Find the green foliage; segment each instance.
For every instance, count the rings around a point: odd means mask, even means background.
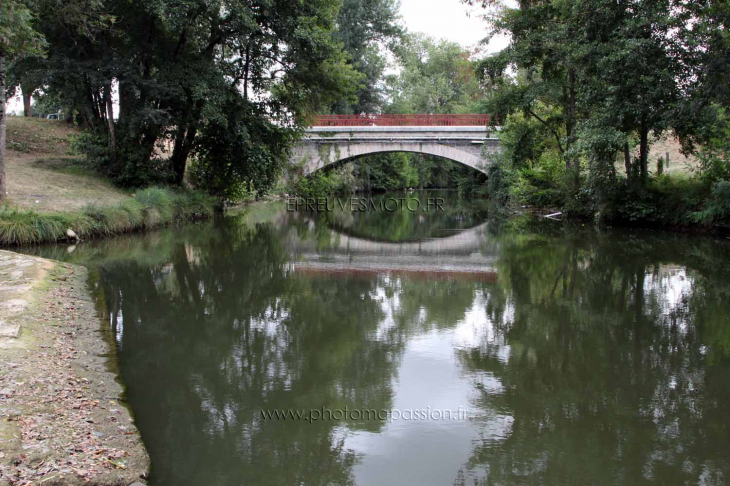
[[[340,114],[378,113],[386,103],[382,85],[382,78],[387,65],[387,60],[380,48],[384,47],[391,49],[399,42],[404,34],[404,30],[399,24],[397,0],[344,0],[338,14],[335,38],[342,43],[345,51],[349,56],[349,64],[364,76],[356,94],[356,101],[350,101],[346,99],[338,100],[332,105],[332,112]]]
[[[351,173],[351,168],[346,169],[335,169],[327,171],[318,171],[308,177],[300,179],[294,188],[294,192],[297,196],[305,198],[322,198],[352,192],[354,179]]]
[[[78,154],[82,155],[83,164],[88,170],[107,178],[119,186],[130,188],[169,183],[174,179],[171,169],[165,160],[155,157],[145,161],[141,158],[133,156],[134,146],[120,148],[119,154],[129,154],[128,157],[116,157],[112,160],[107,144],[107,139],[105,135],[87,130],[79,134],[71,137],[70,150],[72,154]]]
[[[714,182],[711,195],[704,204],[704,209],[693,213],[692,215],[695,221],[707,224],[714,223],[726,223],[730,222],[730,181],[726,180]]]
[[[610,192],[610,196],[599,209],[587,204],[582,215],[590,216],[589,212],[598,209],[602,210],[602,217],[609,221],[641,224],[678,226],[692,223],[691,214],[701,207],[708,194],[707,184],[698,179],[685,176],[675,176],[665,175],[650,179],[648,184],[645,188],[629,183],[624,179],[617,180]]]
[[[340,4],[331,0],[315,0],[306,2],[229,0],[169,0],[151,1],[88,0],[83,29],[73,30],[56,14],[57,2],[39,2],[40,28],[50,43],[52,55],[41,66],[47,74],[45,90],[84,127],[89,129],[95,138],[79,145],[90,161],[119,184],[130,187],[167,181],[182,185],[190,159],[197,158],[194,177],[208,193],[233,201],[250,192],[254,178],[256,194],[264,194],[273,184],[286,158],[283,153],[306,121],[308,115],[337,100],[352,100],[362,77],[350,64],[333,34]],[[110,121],[111,91],[117,85],[119,104],[118,118]],[[74,9],[87,0],[71,0]]]
[[[508,157],[507,163],[514,169],[519,169],[525,167],[530,167],[539,162],[541,156],[547,150],[559,151],[556,142],[550,130],[533,118],[518,112],[505,118],[500,134],[500,148]]]
[[[510,196],[509,191],[515,177],[515,173],[511,170],[502,161],[498,160],[488,168],[487,177],[487,195],[494,201],[500,203],[507,202]]]
[[[517,171],[510,192],[511,197],[518,203],[544,207],[559,207],[564,203],[565,195],[565,167],[560,155],[554,152],[547,152],[542,155],[534,167],[525,167]]]
[[[676,225],[723,220],[724,214],[722,181],[730,179],[729,145],[730,134],[723,110],[728,103],[725,60],[730,38],[726,31],[729,9],[723,2],[664,0],[607,3],[601,0],[569,0],[557,2],[519,1],[517,5],[492,10],[488,18],[494,34],[509,34],[509,47],[479,62],[477,73],[488,91],[483,110],[498,113],[505,122],[500,133],[503,151],[495,170],[500,177],[488,184],[496,186],[490,193],[501,195],[501,200],[540,206],[559,206],[570,215],[615,222]],[[687,154],[699,147],[700,170],[697,178],[663,176],[663,164],[651,178],[648,163],[652,142],[668,131],[679,137]],[[627,181],[615,170],[618,159],[626,167]],[[491,8],[493,2],[464,0]]]
[[[17,56],[41,55],[46,45],[45,41],[42,35],[38,33],[34,27],[34,16],[24,3],[16,0],[4,0],[0,5],[0,57],[6,57],[11,58]]]
[[[109,169],[109,154],[106,148],[106,140],[88,131],[85,131],[77,135],[70,136],[70,146],[69,153],[72,155],[82,155],[84,164],[96,171],[107,176],[111,175]]]
[[[104,236],[154,228],[169,224],[206,219],[213,216],[215,209],[215,201],[208,196],[199,193],[178,191],[162,188],[148,188],[137,193],[134,198],[127,199],[117,205],[111,206],[102,206],[90,205],[78,212],[70,213],[37,213],[33,211],[23,211],[4,206],[0,207],[0,245],[28,245],[60,241],[68,239],[66,232],[69,228],[82,238]]]
[[[499,170],[490,170],[490,175],[486,177],[483,173],[475,171],[469,171],[459,176],[457,183],[457,190],[460,197],[470,199],[477,198],[500,197],[491,192],[494,188],[491,183],[495,181],[499,184],[499,177],[501,174]]]
[[[706,112],[701,103],[691,109],[687,108],[703,68],[697,53],[702,51],[695,42],[683,42],[692,32],[690,5],[678,0],[644,0],[637,2],[607,2],[600,0],[567,0],[558,2],[540,2],[520,1],[518,5],[500,8],[489,17],[493,33],[510,35],[509,47],[481,61],[478,73],[491,92],[484,107],[505,119],[506,115],[519,114],[541,125],[549,136],[542,134],[535,140],[530,140],[528,127],[511,127],[515,137],[523,137],[526,143],[514,156],[518,161],[530,158],[530,150],[541,151],[543,141],[551,140],[575,176],[565,187],[568,199],[578,193],[582,167],[599,170],[598,180],[612,172],[618,151],[622,153],[637,139],[639,157],[628,161],[629,177],[644,186],[648,179],[648,163],[651,139],[672,128],[688,137],[697,130],[694,113]],[[491,3],[464,0],[468,3]]]
[[[422,34],[412,34],[405,37],[404,41],[396,50],[397,59],[402,68],[400,73],[386,78],[388,96],[391,100],[385,111],[389,113],[441,113],[450,114],[477,113],[478,101],[484,96],[475,75],[475,64],[471,59],[472,53],[456,43],[443,40],[437,41],[430,37]]]
[[[265,121],[265,114],[252,111],[252,105],[246,103],[234,93],[229,93],[223,106],[217,108],[221,114],[217,117],[207,121],[196,141],[196,159],[189,173],[193,186],[223,200],[234,202],[264,194],[268,188],[273,187],[281,173],[281,161],[287,159],[293,138],[291,131]]]
[[[414,163],[417,158],[408,153],[398,152],[399,153],[382,154],[366,157],[355,162],[358,184],[360,188],[368,191],[377,190],[394,190],[419,186],[419,172]],[[445,163],[441,159],[438,163]]]
[[[722,180],[726,180],[730,179],[730,121],[727,116],[725,110],[721,108],[717,108],[717,117],[712,124],[708,125],[706,130],[707,134],[702,145],[698,151],[697,156],[700,161],[700,177],[711,183]]]

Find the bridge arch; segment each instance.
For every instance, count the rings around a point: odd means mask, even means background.
[[[291,161],[301,175],[309,175],[321,169],[365,156],[384,153],[405,152],[430,155],[450,160],[486,174],[490,159],[489,155],[499,151],[499,139],[491,135],[499,128],[487,126],[490,115],[374,115],[349,117],[333,115],[321,118],[318,125],[306,129],[300,142],[293,151]]]
[[[387,153],[402,152],[415,153],[435,156],[450,160],[486,174],[488,164],[484,158],[475,154],[475,150],[466,151],[463,147],[435,141],[431,142],[408,142],[389,141],[383,142],[344,143],[340,142],[308,144],[299,147],[295,152],[295,158],[302,163],[303,175],[308,175],[330,166],[348,162],[366,156]],[[482,145],[480,144],[475,147],[477,154],[481,150]]]

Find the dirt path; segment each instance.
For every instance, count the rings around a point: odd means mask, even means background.
[[[79,210],[90,204],[102,206],[112,205],[120,202],[129,196],[106,181],[87,175],[80,175],[65,173],[55,167],[63,165],[66,160],[73,161],[73,158],[62,158],[44,159],[35,154],[25,154],[9,150],[7,159],[8,195],[11,205],[16,205],[22,209],[31,209],[38,212],[51,212]]]
[[[117,203],[128,197],[127,193],[111,185],[108,181],[96,176],[79,166],[77,157],[69,156],[71,146],[70,139],[79,133],[78,129],[64,122],[34,118],[8,117],[7,122],[8,149],[6,155],[7,191],[11,206],[42,212],[72,211],[80,209],[89,204],[110,205]]]
[[[59,484],[126,485],[143,482],[149,468],[149,459],[128,410],[118,402],[122,389],[105,358],[113,349],[104,333],[94,302],[87,289],[87,273],[86,268],[0,251],[0,393],[0,485],[52,485]]]

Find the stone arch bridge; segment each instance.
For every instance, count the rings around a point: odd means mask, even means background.
[[[303,138],[293,151],[291,163],[305,176],[329,166],[369,155],[394,152],[409,152],[436,156],[451,160],[485,173],[489,163],[489,155],[499,150],[499,140],[494,137],[495,129],[491,115],[331,115],[316,117],[311,128],[305,131]]]

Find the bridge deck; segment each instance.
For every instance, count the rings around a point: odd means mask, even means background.
[[[414,127],[313,127],[305,131],[303,140],[310,143],[335,143],[339,142],[354,143],[373,142],[406,143],[440,142],[447,143],[451,142],[464,143],[485,143],[498,140],[492,137],[493,130],[487,127],[476,126],[450,127]]]
[[[371,126],[388,127],[406,127],[417,126],[421,127],[428,126],[434,127],[471,126],[487,126],[496,124],[497,118],[487,114],[468,114],[464,115],[438,114],[385,115],[365,114],[367,115],[322,115],[313,117],[311,126],[328,127],[367,127]]]

